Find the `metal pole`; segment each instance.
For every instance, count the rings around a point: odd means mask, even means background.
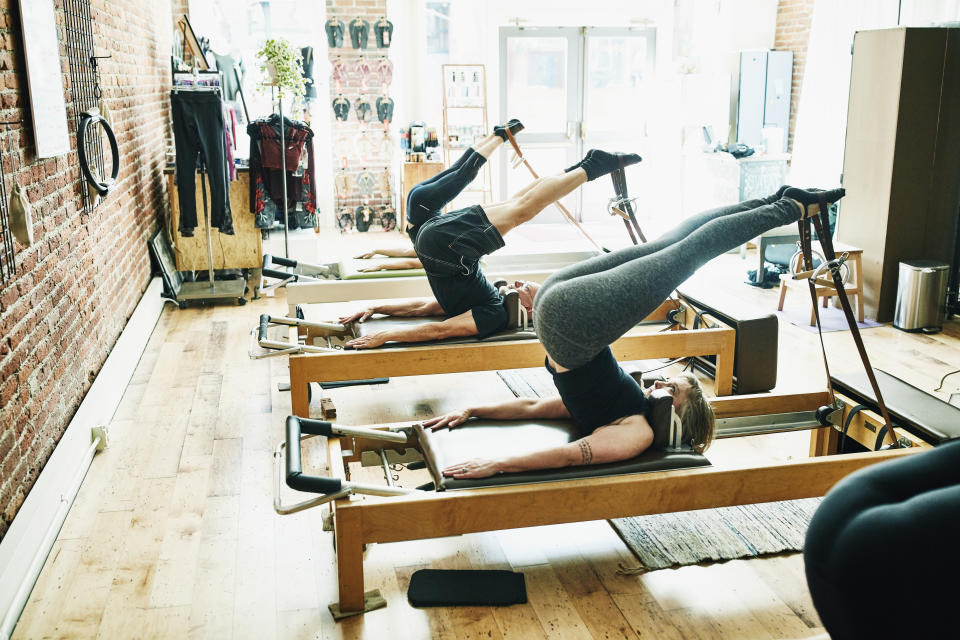
[[[290,255],[289,250],[289,233],[287,195],[287,180],[285,156],[284,121],[282,107],[282,94],[278,92],[278,102],[280,121],[280,145],[281,157],[282,179],[282,193],[283,207],[284,225],[285,257],[289,259]]]
[[[214,277],[214,268],[212,248],[212,241],[211,218],[208,208],[206,187],[206,183],[204,177],[205,174],[210,175],[206,172],[205,159],[200,163],[200,179],[203,205],[204,223],[206,227],[207,250],[208,264],[209,272],[208,270],[209,287],[211,292],[215,290]]]

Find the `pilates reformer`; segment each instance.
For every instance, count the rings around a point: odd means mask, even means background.
[[[506,422],[475,420],[456,429],[434,432],[419,425],[401,426],[348,427],[291,416],[286,421],[286,439],[275,448],[275,511],[284,515],[329,502],[338,563],[339,601],[329,606],[335,618],[358,614],[386,604],[376,591],[364,590],[363,549],[367,543],[412,540],[494,530],[681,511],[821,496],[843,476],[866,466],[919,451],[932,445],[910,433],[899,448],[835,455],[836,434],[842,428],[851,438],[870,433],[870,446],[885,422],[877,413],[840,394],[837,409],[827,391],[787,395],[761,394],[713,399],[720,439],[812,428],[811,458],[771,464],[716,468],[703,456],[682,448],[650,449],[634,459],[604,465],[504,474],[478,480],[444,478],[439,470],[467,458],[489,456],[506,441],[514,452],[563,444],[579,437],[568,421]],[[326,436],[326,458],[330,476],[317,476],[303,472],[300,443],[318,435]],[[414,489],[395,485],[390,464],[404,460],[410,469],[425,466],[433,485]],[[382,465],[387,485],[353,482],[349,463]],[[940,413],[951,412],[950,438],[960,437],[960,410],[930,396],[926,396]],[[284,502],[282,484],[296,491],[320,494],[297,503]],[[916,414],[895,412],[902,425],[916,425]]]
[[[316,329],[291,319],[282,320],[270,315],[255,329],[258,347],[289,355],[292,414],[309,418],[310,382],[331,383],[341,381],[503,369],[541,367],[546,353],[532,331],[520,328],[524,317],[517,311],[515,332],[506,331],[483,340],[472,338],[454,338],[436,343],[398,343],[367,350],[345,350],[327,342],[330,331],[324,328]],[[718,396],[732,393],[736,332],[726,324],[696,309],[681,299],[666,301],[642,322],[611,346],[616,359],[622,361],[707,355],[715,357],[715,391]],[[360,331],[373,332],[393,324],[438,321],[430,318],[375,318],[358,325]],[[285,343],[271,341],[267,335],[269,327],[278,324],[289,325],[290,339]],[[251,339],[251,357],[269,357],[269,352],[253,353],[255,342]],[[650,325],[673,329],[668,331],[652,331]]]
[[[395,328],[440,321],[444,318],[424,318],[378,317],[363,323],[355,322],[344,324],[336,322],[318,322],[305,319],[302,307],[297,307],[296,317],[261,315],[259,325],[251,331],[251,340],[248,354],[251,359],[305,353],[331,353],[348,350],[347,341],[387,328]],[[504,306],[508,316],[508,328],[483,339],[468,341],[495,342],[510,340],[522,340],[537,339],[525,308],[520,304],[518,291],[505,291],[504,296]],[[269,338],[269,329],[276,326],[296,327],[297,340],[285,341]],[[433,344],[453,344],[464,343],[464,338],[454,338],[430,342]],[[407,343],[389,343],[380,348],[403,346]]]
[[[365,266],[376,264],[376,260],[348,259],[326,265],[313,265],[328,267],[329,277],[302,275],[287,275],[286,294],[290,315],[294,314],[297,305],[362,300],[427,296],[433,294],[423,269],[409,269],[367,272],[359,271]],[[498,252],[484,257],[480,264],[491,281],[499,280],[530,280],[541,282],[556,270],[598,255],[597,251],[567,251],[565,252],[509,254]]]
[[[335,618],[358,614],[386,604],[376,591],[364,592],[363,549],[366,543],[420,539],[474,532],[697,509],[820,496],[844,476],[866,466],[910,454],[960,436],[960,410],[881,371],[879,383],[864,350],[847,301],[840,297],[863,361],[865,376],[831,376],[824,352],[829,389],[818,393],[743,396],[713,399],[719,438],[811,428],[810,458],[769,465],[714,469],[704,457],[675,448],[648,450],[618,470],[599,469],[605,465],[501,475],[479,481],[447,479],[439,472],[452,462],[484,455],[483,442],[494,441],[479,422],[435,433],[421,427],[349,428],[291,416],[286,421],[286,440],[277,446],[275,508],[281,515],[329,502],[338,562],[339,601],[330,606]],[[388,451],[405,454],[408,447],[421,451],[437,492],[393,486]],[[328,477],[304,475],[299,451],[303,433],[326,436]],[[374,451],[383,465],[388,488],[351,482],[349,462],[362,462],[364,452]],[[281,495],[283,449],[287,449],[286,483],[291,488],[323,495],[295,504],[284,504]],[[828,259],[825,268],[808,274],[812,282],[826,273],[839,278],[838,261],[828,241],[823,246]],[[494,427],[513,445],[522,426],[514,423]],[[538,438],[537,449],[576,438],[570,431],[566,437],[554,433],[548,441]],[[865,453],[837,453],[846,440],[859,442]],[[809,229],[802,245],[809,265]],[[470,432],[480,433],[481,438],[469,439]]]

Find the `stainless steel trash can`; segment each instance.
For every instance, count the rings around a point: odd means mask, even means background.
[[[949,264],[928,260],[913,260],[899,263],[898,293],[893,323],[895,327],[907,331],[922,331],[930,333],[940,331],[945,318],[946,293],[949,276]]]

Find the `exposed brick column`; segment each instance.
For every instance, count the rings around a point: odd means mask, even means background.
[[[814,4],[814,0],[778,0],[775,40],[775,49],[793,51],[792,85],[788,139],[788,151],[792,150],[798,105],[801,91]]]
[[[0,128],[0,142],[7,188],[20,183],[32,205],[34,241],[31,247],[15,246],[17,274],[0,285],[0,538],[4,535],[121,332],[149,282],[151,269],[146,242],[156,229],[167,198],[163,177],[164,141],[169,119],[171,21],[153,0],[93,0],[91,9],[96,54],[113,56],[99,61],[100,80],[119,145],[121,168],[116,185],[107,198],[88,215],[83,213],[81,189],[85,189],[78,162],[65,42],[63,1],[55,0],[55,13],[61,50],[61,80],[67,105],[71,152],[56,158],[36,158],[28,98],[18,2],[0,2],[0,121],[27,120],[22,127]]]

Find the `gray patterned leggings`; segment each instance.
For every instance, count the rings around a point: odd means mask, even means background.
[[[658,307],[672,291],[709,260],[742,244],[768,230],[798,220],[801,210],[793,201],[773,195],[707,211],[690,218],[652,242],[630,247],[563,268],[549,276],[534,299],[534,322],[538,336],[551,358],[565,368],[572,369],[583,365]]]

